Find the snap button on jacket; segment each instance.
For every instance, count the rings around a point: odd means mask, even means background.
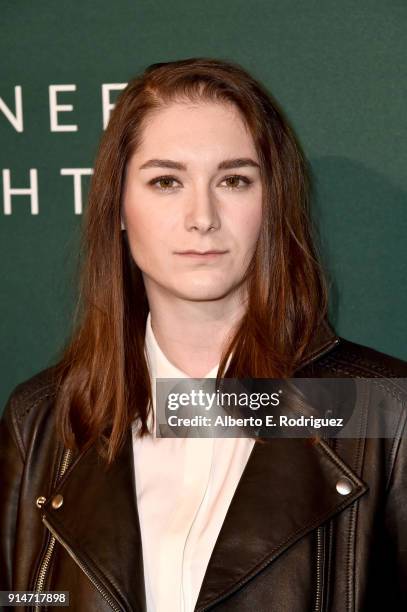
[[[198,597],[195,612],[369,612],[376,609],[407,610],[407,442],[406,437],[407,363],[336,336],[326,323],[316,335],[314,344],[295,376],[304,377],[382,378],[382,382],[366,394],[358,439],[333,438],[314,443],[305,438],[271,438],[265,445],[256,442],[234,495],[211,556]],[[0,590],[70,591],[70,610],[87,612],[146,611],[142,548],[136,497],[131,430],[116,461],[107,469],[93,447],[76,454],[64,449],[54,434],[52,367],[17,386],[9,398],[0,425]],[[376,418],[374,407],[380,403],[395,425],[395,436],[375,439],[363,437],[369,421]],[[44,610],[53,608],[29,606],[9,610]]]

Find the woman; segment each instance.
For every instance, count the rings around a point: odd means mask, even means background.
[[[377,605],[400,611],[406,602],[407,548],[405,411],[407,363],[338,337],[327,322],[327,289],[313,242],[308,212],[308,192],[304,159],[286,120],[266,89],[236,64],[203,58],[155,64],[129,83],[117,102],[97,155],[86,214],[80,298],[76,328],[58,363],[18,386],[11,395],[1,422],[1,516],[2,538],[0,584],[2,590],[69,591],[71,610],[181,611],[226,610],[277,612],[371,610]],[[376,377],[382,381],[364,396],[364,417],[358,438],[328,440],[227,438],[157,438],[154,433],[155,379],[178,377],[286,378],[291,377]],[[378,403],[398,422],[394,437],[367,439],[362,434]]]

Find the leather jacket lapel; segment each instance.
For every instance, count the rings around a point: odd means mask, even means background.
[[[198,612],[231,594],[300,538],[345,508],[366,492],[368,487],[323,440],[314,445],[308,438],[271,438],[264,444],[256,442],[231,502],[208,565],[195,608]],[[340,341],[326,319],[323,319],[295,373],[300,377],[302,368],[333,349]],[[348,478],[352,483],[352,491],[347,495],[341,495],[335,487],[341,478]]]
[[[131,431],[129,431],[122,449],[115,462],[107,470],[94,445],[76,458],[43,507],[43,521],[57,539],[91,579],[107,600],[111,599],[119,610],[138,611],[145,611],[145,599],[143,561],[140,529],[136,498]],[[52,506],[59,499],[58,495],[62,495],[63,503],[57,509]]]
[[[197,611],[232,593],[301,537],[349,505],[367,491],[367,487],[323,441],[313,445],[309,439],[296,438],[284,439],[274,438],[264,444],[256,442],[232,500],[210,559],[197,602]],[[93,446],[78,457],[43,507],[43,521],[53,534],[101,591],[105,591],[120,610],[145,611],[145,593],[142,548],[134,482],[132,440],[130,434],[117,461],[106,471]],[[339,494],[335,485],[344,476],[352,482],[352,491],[346,496]],[[63,496],[63,504],[58,508],[53,508],[52,502],[58,494]]]
[[[273,439],[264,445],[256,442],[237,488],[210,559],[198,599],[196,611],[233,592],[298,539],[350,504],[367,490],[366,486],[323,441],[313,446],[308,439]],[[131,429],[115,462],[108,470],[93,446],[76,458],[42,508],[43,522],[115,609],[141,612],[146,610],[142,547],[136,494]],[[303,366],[333,347],[340,341],[327,325],[316,335],[313,348],[302,361]],[[351,479],[353,490],[346,496],[337,493],[336,484],[342,476]],[[56,508],[55,496],[62,496],[63,502]]]
[[[343,509],[367,491],[367,487],[324,442],[313,445],[309,439],[294,438],[286,439],[274,438],[263,444],[256,442],[231,503],[208,565],[196,606],[197,611],[231,594],[301,537]],[[336,485],[343,476],[352,481],[352,491],[345,496],[338,493]]]

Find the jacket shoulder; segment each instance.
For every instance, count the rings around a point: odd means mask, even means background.
[[[345,378],[357,378],[376,379],[378,384],[385,390],[388,397],[393,396],[407,404],[407,362],[398,358],[364,345],[353,342],[340,336],[336,336],[337,342],[333,347],[302,369],[300,373],[302,377]]]
[[[24,456],[26,451],[31,433],[35,429],[36,423],[44,418],[49,412],[52,405],[52,399],[56,394],[55,366],[51,366],[38,372],[29,378],[15,386],[8,398],[3,412],[2,419],[6,422],[13,432],[21,452]]]
[[[342,337],[339,337],[339,343],[330,351],[319,359],[316,365],[340,376],[360,376],[370,378],[382,377],[385,378],[407,378],[407,362],[401,359],[379,351],[373,348],[353,342]]]

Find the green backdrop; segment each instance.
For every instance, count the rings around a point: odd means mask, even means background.
[[[321,232],[324,260],[331,278],[330,319],[339,335],[407,360],[407,280],[406,245],[407,224],[406,129],[407,2],[403,1],[348,1],[232,0],[197,2],[172,0],[51,2],[3,1],[1,6],[0,157],[1,354],[0,409],[13,386],[52,363],[69,330],[74,291],[74,261],[81,218],[78,188],[75,212],[74,179],[70,169],[92,169],[97,143],[103,129],[102,84],[112,104],[118,91],[106,85],[124,83],[150,63],[197,56],[210,56],[237,61],[265,83],[286,112],[295,129],[311,165],[314,182],[314,213]],[[36,170],[38,198],[37,206],[28,193],[9,192],[30,187],[30,169]],[[81,177],[82,197],[85,206],[90,174]],[[60,125],[77,125],[76,131],[54,131],[55,118]],[[58,105],[72,105],[51,116],[54,92]],[[21,93],[21,114],[15,103]]]

